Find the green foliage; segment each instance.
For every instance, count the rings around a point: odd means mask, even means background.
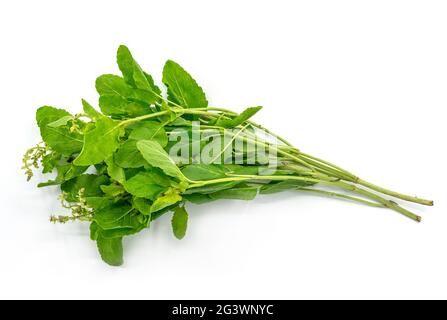
[[[298,181],[289,180],[285,181],[274,181],[268,184],[261,187],[260,192],[262,194],[269,194],[281,192],[294,189],[298,189],[304,187],[313,185],[315,183],[312,183],[304,181]]]
[[[141,153],[143,157],[151,166],[159,168],[166,174],[172,177],[174,177],[180,180],[184,180],[184,176],[180,170],[172,159],[160,145],[160,144],[154,141],[147,140],[137,141],[137,148]]]
[[[82,98],[82,102],[84,113],[94,121],[96,121],[100,119],[100,118],[104,116],[99,112],[91,105],[85,100],[83,99]]]
[[[155,200],[157,196],[165,190],[165,187],[158,184],[154,181],[154,174],[150,172],[142,172],[132,177],[132,178],[125,182],[124,187],[128,193],[136,197],[144,198],[152,200]]]
[[[210,180],[222,178],[226,177],[226,170],[223,165],[209,164],[191,164],[193,165],[188,165],[182,168],[182,172],[184,176],[191,180],[195,181],[206,180]]]
[[[100,186],[109,184],[109,178],[105,175],[86,174],[82,174],[75,178],[69,180],[61,184],[61,190],[68,194],[67,201],[76,201],[78,193],[82,188],[84,191],[84,195],[87,197],[92,197],[101,196],[104,194]]]
[[[210,198],[215,200],[222,199],[226,199],[247,200],[253,200],[256,196],[258,194],[259,186],[253,186],[243,185],[243,184],[236,187],[219,191],[209,194]]]
[[[171,189],[166,192],[162,195],[156,198],[152,205],[150,210],[151,214],[155,212],[159,211],[175,204],[176,204],[182,200],[182,198],[179,193],[175,190],[171,188]]]
[[[187,228],[188,220],[188,214],[184,206],[180,206],[173,209],[174,213],[171,221],[172,225],[173,232],[176,238],[180,240],[185,236]]]
[[[117,151],[114,156],[114,160],[117,165],[122,168],[138,168],[143,167],[148,164],[146,160],[143,157],[140,152],[137,148],[137,142],[139,141],[133,140],[128,140],[122,144]]]
[[[132,131],[129,135],[129,139],[136,140],[149,140],[154,141],[159,143],[163,148],[167,146],[168,142],[168,137],[164,128],[162,124],[152,121],[142,121],[130,126]]]
[[[168,87],[168,100],[169,100],[185,108],[205,108],[209,105],[205,95],[202,89],[192,77],[178,64],[172,60],[168,60],[165,65],[163,71],[163,83]]]
[[[96,241],[99,252],[103,261],[112,266],[120,266],[124,263],[123,256],[123,252],[122,237],[112,238],[105,238],[100,232],[96,237]]]
[[[119,138],[123,133],[122,127],[113,120],[106,117],[102,117],[96,121],[95,126],[85,133],[84,140],[84,144],[81,152],[74,161],[74,164],[81,166],[98,164],[112,155],[119,146]]]
[[[78,132],[72,132],[69,127],[68,124],[55,127],[50,125],[63,118],[72,117],[72,115],[65,110],[53,108],[54,107],[45,106],[38,109],[36,115],[37,124],[38,124],[43,141],[53,150],[67,156],[79,152],[82,148],[84,139],[82,134]]]
[[[117,57],[117,62],[120,69],[123,75],[125,82],[134,88],[138,89],[143,90],[148,93],[148,98],[145,102],[152,103],[160,101],[160,97],[161,91],[155,84],[153,78],[149,74],[145,73],[134,59],[129,50],[126,46],[122,45],[118,48]]]
[[[38,184],[39,187],[56,186],[61,190],[60,198],[62,207],[70,211],[70,216],[56,215],[49,218],[52,222],[65,223],[77,220],[90,223],[90,238],[96,242],[100,256],[109,265],[118,266],[123,264],[123,238],[149,228],[152,222],[168,212],[173,212],[172,225],[174,236],[180,240],[185,236],[188,222],[186,203],[201,204],[224,199],[252,200],[259,194],[267,194],[290,190],[316,191],[322,194],[333,195],[368,204],[366,200],[309,188],[319,182],[353,192],[373,200],[370,205],[388,207],[416,220],[420,217],[379,196],[382,193],[409,201],[431,205],[430,201],[403,195],[375,186],[328,162],[301,153],[282,139],[271,133],[261,136],[253,128],[262,128],[250,120],[262,107],[248,108],[239,114],[221,109],[209,108],[205,93],[189,73],[170,59],[164,66],[162,80],[167,90],[167,97],[163,97],[161,90],[135,60],[127,47],[120,46],[117,53],[117,62],[123,76],[107,74],[96,78],[96,88],[99,94],[99,111],[86,101],[82,100],[83,113],[73,115],[67,111],[48,106],[37,109],[36,118],[43,142],[28,150],[23,157],[23,168],[29,181],[33,175],[33,170],[41,168],[42,173],[54,173],[53,179]],[[212,139],[204,137],[204,130],[197,130],[192,120],[212,131],[208,136],[231,139],[212,146],[214,161],[201,162],[201,152],[196,147],[208,147]],[[260,157],[258,148],[266,146],[277,151],[280,168],[275,170],[262,162],[269,157]],[[188,139],[177,141],[176,133],[181,128]],[[240,159],[236,164],[224,162],[213,163],[220,158],[227,160]],[[379,192],[373,193],[357,187],[358,183]],[[200,141],[190,141],[198,131]],[[279,138],[282,144],[273,144],[272,138]],[[179,149],[187,154],[177,155]]]
[[[108,157],[110,158],[105,159],[105,163],[107,166],[107,172],[111,179],[112,179],[120,183],[120,184],[124,184],[126,180],[125,172],[122,166],[117,165],[114,160],[113,156]]]

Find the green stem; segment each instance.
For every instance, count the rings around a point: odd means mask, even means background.
[[[335,176],[340,178],[344,180],[352,181],[351,177],[346,175],[345,173],[341,172],[323,164],[320,164],[310,159],[304,159],[300,157],[299,158],[307,162],[311,165],[318,171],[322,172],[326,174]]]
[[[192,181],[193,183],[188,187],[192,188],[196,187],[200,187],[212,184],[237,181],[258,180],[264,180],[279,181],[290,180],[310,182],[317,183],[324,182],[324,180],[306,177],[290,176],[269,176],[247,175],[231,175],[231,177],[222,178],[210,180],[198,181]]]
[[[378,195],[369,191],[360,188],[354,185],[344,182],[340,181],[336,183],[327,183],[327,184],[336,186],[368,197],[377,201],[381,203],[386,207],[398,212],[418,222],[419,222],[423,219],[421,217],[401,207],[396,203],[390,200],[385,199]]]
[[[248,123],[261,130],[262,130],[270,135],[275,138],[282,142],[286,145],[289,146],[293,146],[287,140],[276,134],[259,124],[251,120],[247,120],[246,123]],[[211,107],[212,108],[208,108],[208,110],[220,111],[229,115],[236,116],[239,114],[234,112],[233,111],[221,108],[217,108]]]
[[[171,111],[167,110],[163,110],[165,111],[162,111],[145,115],[129,119],[122,121],[119,124],[119,126],[126,126],[136,122],[142,121],[148,119],[154,118],[168,114]]]
[[[278,146],[251,139],[248,140],[264,146],[276,148],[276,152],[297,162],[315,172],[314,166],[318,167],[324,173],[330,175],[364,186],[368,188],[393,197],[412,202],[430,206],[433,206],[433,201],[403,194],[381,187],[359,178],[348,171],[329,162],[307,154],[300,152],[298,157],[290,153],[280,149]],[[182,114],[194,114],[215,117],[219,115],[208,111],[213,110],[218,111],[232,115],[237,115],[236,113],[220,108],[196,109],[178,109],[173,111]],[[165,115],[169,113],[169,110],[162,111],[142,116],[122,121],[118,126],[125,126],[140,121]],[[247,123],[251,123],[255,126],[265,131],[284,142],[289,146],[292,146],[288,142],[259,125],[255,123],[247,121]],[[312,161],[312,164],[307,163]]]
[[[319,162],[339,171],[348,176],[352,178],[354,181],[358,179],[355,175],[346,170],[331,163],[322,159],[312,156],[302,152],[300,152],[300,156],[302,156],[309,159],[314,160],[317,162]]]
[[[381,193],[403,200],[411,202],[429,206],[433,206],[433,201],[420,198],[403,194],[381,187],[359,178],[353,174],[329,162],[310,155],[303,153],[299,153],[306,158],[315,160],[325,165],[332,167],[346,175],[350,176],[348,179],[344,178],[342,179],[345,180],[350,181]],[[314,161],[310,160],[311,163],[316,164]]]
[[[304,181],[324,184],[341,188],[365,196],[382,204],[386,207],[398,212],[418,222],[421,222],[421,217],[401,207],[394,202],[386,199],[376,194],[353,185],[342,181],[334,181],[304,177],[288,176],[268,176],[246,175],[235,175],[232,177],[203,181],[194,181],[190,186],[190,188],[225,182],[255,180],[261,180],[280,181],[289,180]]]
[[[428,206],[433,206],[434,204],[433,200],[429,200],[416,197],[403,194],[390,190],[381,187],[361,179],[357,179],[357,183],[363,186],[367,187],[371,189],[390,196],[407,201],[416,203]]]
[[[315,166],[315,161],[325,165],[326,168],[319,168],[325,170],[325,173],[329,173],[327,166],[336,170],[329,170],[335,175],[340,177],[339,172],[344,176],[343,179],[349,181],[359,184],[368,188],[399,199],[420,204],[429,206],[433,206],[434,202],[433,201],[403,194],[381,187],[359,178],[355,175],[348,171],[334,164],[324,160],[301,152],[295,148],[300,155],[300,163],[307,162],[310,160],[314,160],[313,163]],[[288,146],[293,147],[288,141],[277,135],[260,125],[248,119],[247,123],[250,123],[259,129],[263,130],[284,143]],[[237,115],[228,110],[219,108],[211,108],[213,110],[230,113],[230,114]],[[290,155],[292,159],[297,158],[282,150],[281,154],[286,156],[286,154]],[[308,158],[303,160],[303,157]]]
[[[302,188],[297,188],[296,191],[302,191],[316,193],[324,195],[331,197],[343,198],[344,199],[350,200],[364,204],[371,206],[385,208],[384,204],[368,201],[360,198],[342,194],[337,193],[318,189]]]

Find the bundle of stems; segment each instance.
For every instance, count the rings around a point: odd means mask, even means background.
[[[233,140],[242,140],[263,148],[274,149],[281,158],[279,169],[285,169],[295,171],[294,175],[239,175],[230,173],[228,177],[204,181],[192,181],[191,188],[231,181],[249,181],[253,183],[267,181],[286,181],[290,180],[307,182],[335,187],[353,194],[349,195],[315,188],[300,187],[295,189],[298,191],[315,193],[332,197],[342,198],[375,207],[388,208],[418,222],[422,220],[420,216],[406,209],[386,196],[426,206],[433,206],[433,200],[424,199],[390,190],[367,181],[341,167],[330,162],[303,152],[292,145],[289,141],[250,119],[236,127],[243,134],[233,133]],[[158,118],[173,112],[179,117],[183,115],[199,115],[202,124],[202,128],[222,131],[223,135],[229,133],[219,126],[206,126],[209,121],[215,119],[233,119],[242,115],[227,109],[210,107],[201,109],[187,109],[176,103],[165,99],[165,102],[174,106],[168,110],[162,111],[152,114],[126,120],[121,123],[125,125],[148,119]],[[251,128],[258,129],[267,134],[275,141],[279,140],[280,144],[272,144],[269,140],[260,138]]]
[[[164,66],[162,80],[167,89],[164,95],[151,76],[142,69],[125,46],[119,46],[117,60],[122,76],[106,74],[96,78],[96,88],[99,94],[99,111],[83,99],[83,113],[73,115],[65,110],[45,105],[37,110],[36,118],[43,142],[25,153],[22,164],[29,181],[35,168],[41,166],[43,173],[58,172],[55,178],[39,184],[39,187],[60,186],[62,207],[71,210],[71,216],[56,215],[51,217],[50,221],[64,223],[77,220],[90,223],[90,237],[96,242],[102,258],[109,265],[121,265],[123,261],[123,237],[134,235],[150,227],[152,221],[169,212],[173,212],[172,225],[175,237],[182,240],[187,230],[188,214],[184,204],[190,202],[199,204],[222,199],[252,200],[256,195],[290,190],[340,198],[371,206],[392,209],[420,223],[421,217],[398,204],[393,198],[429,206],[433,205],[433,201],[403,194],[375,185],[332,163],[301,151],[285,139],[251,120],[262,107],[252,107],[238,113],[226,109],[210,107],[203,89],[180,65],[169,59]],[[176,141],[179,130],[186,134],[187,141]],[[174,152],[179,146],[188,153],[179,156]],[[205,162],[199,149],[205,142],[205,150]],[[218,144],[211,143],[211,137],[217,138]]]

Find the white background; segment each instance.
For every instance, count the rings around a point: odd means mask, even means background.
[[[1,169],[0,298],[149,298],[153,299],[274,298],[294,299],[329,298],[447,298],[446,126],[447,86],[447,5],[445,1],[132,1],[16,1],[0,1]],[[59,211],[56,189],[36,189],[39,175],[28,184],[20,169],[22,152],[40,140],[34,120],[35,109],[46,104],[79,112],[81,97],[96,103],[95,78],[102,73],[116,73],[115,52],[121,42],[128,45],[141,65],[159,81],[163,62],[169,58],[180,62],[205,89],[212,105],[239,110],[258,104],[265,106],[255,119],[291,140],[302,150],[340,164],[369,180],[400,191],[435,199],[435,208],[407,205],[425,218],[420,225],[391,211],[293,192],[261,197],[252,202],[224,201],[202,206],[189,206],[190,222],[187,237],[179,242],[171,235],[169,215],[154,223],[152,229],[125,241],[125,266],[113,269],[100,261],[94,243],[88,239],[88,225],[76,224],[57,226],[48,223],[48,216]]]

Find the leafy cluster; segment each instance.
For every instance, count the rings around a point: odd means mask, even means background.
[[[43,142],[25,153],[23,164],[28,180],[33,176],[32,169],[41,166],[43,174],[55,172],[55,178],[39,184],[39,187],[60,186],[62,206],[73,213],[69,216],[52,216],[50,221],[63,223],[76,220],[89,222],[91,239],[96,241],[100,255],[106,263],[115,266],[123,264],[123,237],[133,235],[149,227],[152,221],[171,211],[173,233],[179,240],[185,236],[188,220],[185,202],[200,204],[221,199],[235,199],[250,200],[260,193],[272,193],[288,190],[297,190],[334,196],[375,206],[390,208],[418,221],[420,217],[399,206],[394,202],[367,190],[371,189],[400,199],[431,205],[430,201],[407,196],[375,186],[332,164],[301,152],[283,139],[250,120],[261,108],[252,107],[239,114],[225,109],[211,108],[201,87],[180,65],[170,60],[164,65],[162,81],[168,91],[165,97],[150,75],[141,69],[126,46],[119,46],[117,60],[122,76],[108,74],[97,77],[96,88],[99,94],[99,111],[82,99],[83,113],[74,115],[62,109],[46,106],[37,109],[36,118]],[[227,129],[236,129],[230,138],[231,143],[221,145],[211,163],[199,163],[192,139],[187,142],[188,157],[170,157],[168,150],[173,145],[175,132],[180,128],[193,135],[194,123],[198,123],[205,129],[213,129],[213,135],[228,135]],[[275,151],[277,168],[272,173],[264,159],[254,157],[255,152],[246,144],[232,143],[238,140]],[[360,197],[321,190],[314,187],[317,183],[339,188],[356,194]],[[253,129],[263,129],[268,137],[260,138]],[[227,157],[240,159],[239,165],[229,162]],[[198,141],[202,146],[210,141]],[[281,141],[274,144],[270,138]]]

